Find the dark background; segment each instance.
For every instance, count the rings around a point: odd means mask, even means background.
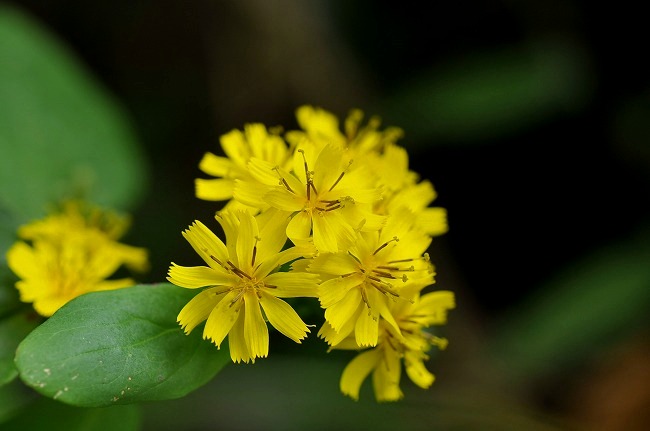
[[[448,208],[450,232],[435,241],[433,259],[438,267],[438,286],[455,290],[469,329],[474,338],[541,289],[545,281],[593,250],[631,235],[650,218],[648,189],[650,82],[647,58],[647,18],[632,2],[524,1],[399,2],[379,1],[136,1],[91,2],[63,1],[8,1],[34,15],[68,45],[128,111],[151,166],[148,194],[134,213],[134,228],[128,239],[133,244],[151,247],[153,268],[144,281],[162,281],[170,261],[191,263],[196,258],[179,233],[195,219],[210,220],[217,206],[194,198],[193,179],[202,175],[197,166],[204,151],[219,152],[218,136],[253,121],[295,129],[294,109],[303,104],[322,106],[343,119],[351,107],[382,116],[383,124],[404,127],[405,137],[399,142],[409,150],[412,169],[433,182],[439,194],[436,204]],[[557,391],[561,374],[549,385],[541,388],[534,404],[544,411],[590,421],[597,417],[581,411]],[[485,91],[478,106],[462,99],[470,88]],[[438,90],[454,103],[436,100]]]

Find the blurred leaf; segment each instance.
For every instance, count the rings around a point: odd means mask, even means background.
[[[18,290],[13,286],[16,280],[15,276],[6,265],[7,264],[0,263],[0,318],[1,318],[17,309],[20,305]]]
[[[625,333],[631,334],[647,326],[650,306],[650,236],[646,233],[636,238],[613,245],[598,251],[569,267],[561,274],[541,287],[535,295],[513,313],[502,320],[494,340],[488,343],[493,353],[515,378],[540,378],[575,365],[610,346]]]
[[[6,430],[4,422],[17,415],[24,408],[34,401],[35,401],[38,395],[18,380],[15,380],[11,383],[6,385],[0,386],[0,429]]]
[[[9,382],[17,376],[18,372],[14,364],[14,358],[16,349],[21,341],[36,327],[42,322],[30,308],[26,311],[20,312],[0,320],[0,386]]]
[[[11,431],[41,430],[56,431],[135,431],[141,429],[141,413],[138,406],[117,406],[102,408],[82,408],[74,407],[44,398],[42,398],[6,423],[2,425],[2,430]]]
[[[214,345],[203,339],[199,329],[187,337],[175,320],[180,310],[197,292],[165,283],[153,285],[141,285],[119,290],[88,293],[72,300],[36,329],[19,345],[16,356],[16,364],[24,383],[49,397],[72,405],[94,407],[182,397],[207,382],[231,360],[227,349],[218,350]]]
[[[409,140],[430,143],[479,142],[502,137],[534,126],[555,115],[574,111],[583,107],[592,90],[589,71],[584,53],[579,47],[567,40],[551,40],[542,40],[520,48],[504,48],[497,51],[477,53],[443,66],[438,66],[419,77],[415,77],[394,92],[394,96],[386,99],[378,110],[386,120],[404,129]]]
[[[0,155],[0,211],[15,215],[14,223],[22,223],[42,215],[48,204],[60,198],[80,195],[98,204],[124,209],[134,204],[144,189],[147,177],[146,166],[132,129],[119,105],[64,45],[24,13],[0,3]]]

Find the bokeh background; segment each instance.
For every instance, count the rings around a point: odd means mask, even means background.
[[[410,152],[411,168],[433,182],[439,194],[436,204],[448,208],[450,231],[434,241],[430,252],[438,273],[437,288],[454,290],[458,304],[442,333],[451,340],[448,349],[428,363],[438,380],[430,390],[422,391],[403,378],[404,401],[394,404],[376,404],[368,386],[357,403],[338,393],[338,378],[351,352],[330,352],[314,335],[302,347],[280,337],[272,338],[270,357],[253,365],[227,367],[211,383],[182,399],[143,405],[141,420],[145,430],[317,430],[321,429],[554,430],[636,431],[650,429],[650,346],[648,335],[650,295],[650,69],[645,63],[648,39],[646,20],[634,2],[605,3],[527,0],[436,2],[252,0],[236,1],[136,1],[27,0],[0,2],[0,13],[18,13],[48,33],[115,102],[135,136],[132,153],[137,154],[139,194],[127,205],[134,222],[126,242],[150,248],[153,268],[140,281],[163,281],[170,261],[191,265],[198,259],[179,233],[196,218],[209,224],[218,205],[194,198],[194,178],[205,176],[197,168],[205,151],[220,152],[218,136],[252,121],[296,129],[294,110],[303,103],[324,107],[342,118],[354,107],[381,118],[384,126],[399,126],[406,132],[400,143]],[[108,161],[111,181],[118,182],[123,168]],[[0,100],[0,115],[15,108]],[[0,157],[17,150],[4,144]],[[0,57],[0,65],[9,66],[13,59]]]

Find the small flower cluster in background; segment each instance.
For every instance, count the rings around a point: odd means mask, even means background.
[[[300,129],[284,132],[255,123],[223,135],[220,141],[225,157],[206,152],[198,167],[213,178],[196,180],[196,197],[225,204],[215,216],[225,234],[224,242],[198,219],[182,234],[208,266],[186,267],[171,263],[167,279],[174,284],[200,292],[179,313],[178,320],[187,334],[204,321],[203,337],[220,346],[226,337],[233,362],[252,362],[269,354],[268,322],[278,331],[299,344],[311,330],[284,298],[317,297],[325,319],[317,334],[333,349],[353,349],[361,351],[344,370],[340,382],[341,392],[357,400],[362,383],[371,373],[376,400],[392,402],[401,398],[400,379],[402,365],[412,382],[427,389],[435,380],[424,364],[432,347],[444,349],[448,341],[431,333],[430,326],[446,324],[448,310],[455,308],[454,293],[444,290],[425,292],[435,281],[434,267],[427,252],[433,238],[448,231],[445,208],[430,206],[437,196],[433,186],[409,168],[407,151],[396,143],[403,136],[399,128],[380,129],[380,120],[373,117],[364,124],[362,111],[352,110],[341,129],[337,117],[324,109],[306,105],[295,111]]]
[[[147,249],[122,244],[118,241],[129,227],[129,218],[81,200],[68,200],[44,218],[22,226],[18,230],[19,239],[7,252],[7,264],[20,279],[16,284],[21,301],[30,303],[41,316],[48,317],[69,301],[85,293],[133,286],[136,282],[130,278],[109,279],[120,267],[125,266],[133,271],[142,272],[149,268]]]

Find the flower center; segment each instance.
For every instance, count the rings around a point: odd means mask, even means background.
[[[313,214],[316,213],[321,215],[327,212],[336,210],[345,206],[346,202],[353,202],[352,198],[348,196],[339,197],[335,199],[327,199],[327,194],[333,191],[343,178],[353,161],[350,160],[347,167],[341,171],[339,175],[326,191],[319,193],[314,183],[314,179],[315,171],[310,170],[303,148],[296,150],[302,155],[306,181],[305,186],[305,209]],[[279,185],[284,186],[291,194],[296,194],[283,176],[279,172],[279,167],[274,168],[279,176]]]

